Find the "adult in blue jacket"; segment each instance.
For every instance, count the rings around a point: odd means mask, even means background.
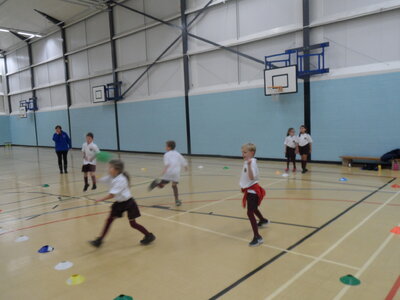
[[[53,140],[55,143],[55,147],[56,153],[58,157],[58,163],[60,171],[60,174],[64,173],[68,173],[67,168],[68,164],[67,159],[68,150],[72,147],[70,138],[66,132],[62,131],[62,127],[58,124],[55,128],[55,132],[53,136]],[[63,163],[64,161],[64,169],[63,166],[62,161]]]

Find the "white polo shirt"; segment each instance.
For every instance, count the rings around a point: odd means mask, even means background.
[[[96,165],[96,156],[100,151],[98,147],[95,143],[91,142],[93,143],[87,144],[86,142],[82,145],[82,149],[81,151],[85,154],[85,158],[83,160],[83,164],[85,165],[89,164],[94,165]]]
[[[257,164],[257,160],[253,157],[251,160],[251,166],[253,173],[254,179],[250,180],[248,173],[248,163],[246,160],[244,163],[239,183],[241,188],[244,189],[249,187],[259,182],[259,172]],[[252,193],[255,194],[257,193],[253,190],[248,190],[248,193]]]
[[[285,138],[284,145],[285,145],[289,147],[294,149],[295,147],[296,149],[296,144],[298,143],[298,139],[297,136],[290,136],[290,135]]]
[[[170,150],[164,154],[164,165],[168,167],[166,172],[162,177],[163,180],[178,182],[180,176],[181,168],[187,166],[187,162],[183,156],[178,152],[175,150]]]
[[[301,146],[302,147],[307,145],[308,144],[313,142],[312,138],[311,137],[308,133],[303,133],[305,134],[300,134],[298,138],[298,142],[299,146]]]
[[[120,174],[114,178],[110,176],[106,176],[101,178],[100,180],[101,182],[109,184],[110,188],[109,189],[109,194],[113,194],[115,202],[123,202],[132,198],[132,196],[126,176],[121,173],[122,174]]]

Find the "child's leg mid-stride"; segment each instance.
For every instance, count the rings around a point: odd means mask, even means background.
[[[172,182],[172,187],[175,199],[176,206],[180,206],[182,203],[179,199],[178,186],[178,182]]]
[[[84,172],[84,186],[83,191],[86,192],[89,186],[88,177],[88,172]]]
[[[106,221],[104,228],[101,235],[95,240],[90,242],[90,244],[96,247],[100,247],[102,243],[104,238],[109,230],[112,222],[117,218],[122,217],[123,213],[127,210],[129,222],[131,227],[139,231],[144,234],[144,238],[139,242],[144,245],[147,245],[154,241],[156,238],[153,234],[148,231],[145,227],[141,225],[136,222],[136,218],[141,217],[140,212],[135,200],[132,198],[128,200],[121,202],[116,202],[112,205],[112,209],[109,217]]]
[[[115,219],[115,217],[113,217],[113,212],[111,212],[110,215],[106,221],[105,225],[104,226],[103,230],[100,236],[96,240],[90,241],[90,244],[95,247],[100,247],[104,238],[109,230],[110,227],[112,223]]]
[[[92,190],[95,190],[97,187],[96,183],[96,179],[95,172],[90,172],[89,174],[91,178],[92,182]]]
[[[258,226],[257,221],[255,216],[257,215],[260,219],[260,221],[264,221],[265,220],[268,224],[268,220],[266,220],[258,209],[258,197],[256,194],[248,193],[247,196],[247,213],[253,232],[254,236],[252,241],[249,244],[249,246],[257,246],[263,243],[263,240],[261,236],[258,231]]]

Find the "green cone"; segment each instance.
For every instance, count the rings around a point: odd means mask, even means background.
[[[132,300],[134,299],[130,296],[124,295],[122,294],[113,299],[116,300]]]
[[[49,187],[49,184],[43,184],[42,187]]]
[[[224,169],[225,170],[226,170],[230,168],[226,166],[222,168]]]
[[[354,286],[359,285],[361,283],[359,279],[355,278],[353,275],[349,274],[348,275],[341,277],[340,280],[343,284]]]

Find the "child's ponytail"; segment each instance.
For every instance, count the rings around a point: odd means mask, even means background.
[[[130,175],[127,171],[123,171],[122,173],[126,178],[128,182],[129,187],[130,185]]]

